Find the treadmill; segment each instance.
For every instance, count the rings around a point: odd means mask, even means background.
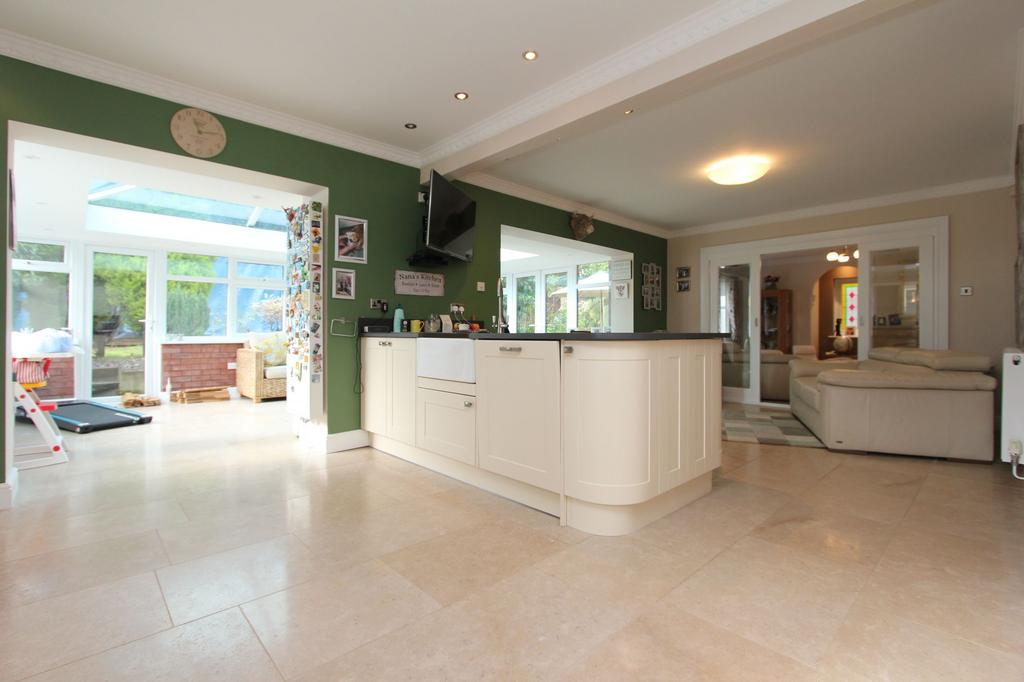
[[[49,413],[60,429],[82,434],[103,430],[149,423],[153,420],[151,415],[89,401],[70,400],[70,401],[56,401],[57,408]],[[19,408],[18,420],[28,420]]]

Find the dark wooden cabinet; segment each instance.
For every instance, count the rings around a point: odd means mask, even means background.
[[[792,291],[787,289],[762,289],[761,316],[761,348],[766,349],[775,349],[787,354],[792,353]]]

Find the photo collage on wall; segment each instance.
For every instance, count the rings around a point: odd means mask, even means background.
[[[645,263],[641,265],[642,278],[642,305],[644,310],[662,310],[662,270],[661,266],[655,263]]]
[[[286,211],[289,223],[287,235],[288,295],[285,333],[287,337],[289,357],[289,376],[299,382],[308,376],[310,383],[322,382],[323,364],[322,331],[323,321],[323,276],[322,255],[323,245],[322,204],[318,201]]]

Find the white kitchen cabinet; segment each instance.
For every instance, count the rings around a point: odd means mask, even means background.
[[[371,337],[362,339],[361,357],[362,379],[361,407],[362,427],[365,431],[382,435],[387,435],[388,371],[387,367],[389,355],[387,348],[381,339]]]
[[[387,339],[376,337],[369,337],[362,340],[361,356],[362,372],[362,426],[364,430],[412,445],[415,440],[416,388],[416,340],[412,338]]]
[[[658,381],[656,413],[658,441],[659,492],[664,492],[720,465],[720,428],[720,402],[708,398],[717,395],[716,387],[720,387],[720,341],[712,340],[686,343],[657,342]]]
[[[555,341],[477,340],[476,351],[478,462],[482,469],[551,491],[559,492],[561,488],[561,416],[559,343]]]
[[[475,466],[477,462],[476,453],[477,416],[475,396],[421,388],[416,390],[416,432],[415,445],[420,448]]]
[[[390,348],[389,408],[387,420],[388,437],[409,444],[415,443],[416,427],[416,389],[417,373],[416,338],[394,339]]]
[[[626,505],[646,501],[658,494],[658,467],[654,417],[658,394],[658,346],[652,342],[562,341],[562,370],[564,435],[565,485],[566,495],[583,500],[612,505]]]

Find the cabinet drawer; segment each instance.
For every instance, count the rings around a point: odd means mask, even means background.
[[[427,389],[418,388],[416,393],[417,419],[416,445],[421,448],[475,466],[476,464],[476,398],[468,396]]]

